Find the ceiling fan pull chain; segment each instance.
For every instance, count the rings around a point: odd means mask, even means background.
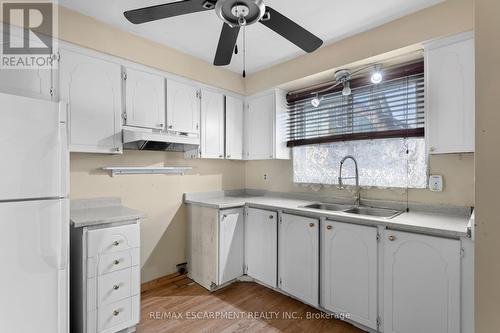
[[[246,78],[246,25],[244,25],[243,28],[243,78]]]

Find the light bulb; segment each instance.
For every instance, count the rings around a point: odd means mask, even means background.
[[[371,82],[375,84],[377,84],[381,83],[383,78],[382,73],[377,71],[378,72],[374,72],[371,77]]]
[[[375,69],[371,76],[371,81],[373,84],[377,84],[381,83],[383,79],[383,75],[381,69],[381,65],[377,65],[376,64]]]
[[[348,96],[352,94],[351,93],[350,82],[349,81],[345,81],[343,85],[344,87],[342,91],[342,95],[344,96]]]
[[[317,97],[313,98],[311,101],[311,105],[316,108],[317,107],[319,106],[321,102],[319,98]]]

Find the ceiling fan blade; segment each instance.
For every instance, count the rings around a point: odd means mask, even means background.
[[[236,44],[240,28],[239,26],[232,28],[226,23],[224,23],[222,29],[220,36],[216,53],[214,61],[214,65],[219,66],[224,66],[230,64],[235,46]]]
[[[319,48],[323,44],[322,40],[305,29],[272,8],[266,5],[266,13],[264,17],[260,22],[264,25],[269,28],[307,52],[312,52]]]
[[[132,24],[139,24],[157,20],[177,16],[198,12],[214,9],[217,0],[184,0],[180,1],[147,7],[126,11],[125,10],[124,15]]]

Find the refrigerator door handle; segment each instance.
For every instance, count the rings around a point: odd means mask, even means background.
[[[69,242],[69,229],[70,225],[69,208],[69,199],[61,199],[61,217],[60,226],[61,230],[60,241],[60,245],[58,257],[58,270],[68,270]]]

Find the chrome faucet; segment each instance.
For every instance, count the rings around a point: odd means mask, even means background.
[[[340,161],[340,165],[338,181],[339,183],[338,188],[340,189],[344,189],[343,180],[346,179],[355,179],[355,203],[356,207],[359,207],[360,203],[360,195],[359,178],[358,165],[356,159],[351,155],[347,155]],[[354,162],[355,170],[355,177],[342,177],[342,170],[344,162],[348,159],[350,159]]]

